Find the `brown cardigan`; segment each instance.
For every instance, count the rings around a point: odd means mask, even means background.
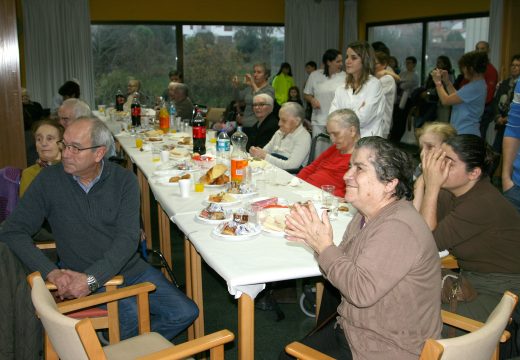
[[[344,330],[355,359],[386,360],[395,360],[418,359],[426,338],[439,338],[441,329],[440,304],[440,262],[436,246],[431,233],[421,216],[409,201],[399,200],[388,205],[373,219],[362,228],[362,215],[358,213],[350,223],[339,246],[331,246],[324,250],[318,258],[320,266],[332,284],[339,289],[342,295],[342,301],[338,309],[339,316],[338,321]]]

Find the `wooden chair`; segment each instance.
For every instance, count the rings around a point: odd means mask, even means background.
[[[445,324],[470,332],[469,333],[455,338],[434,340],[430,338],[426,341],[419,360],[458,360],[462,359],[483,360],[498,360],[499,346],[499,342],[504,342],[508,340],[510,336],[509,332],[504,330],[518,301],[518,296],[506,290],[502,299],[488,318],[485,324],[444,310],[441,311],[442,319]],[[332,360],[334,359],[317,351],[299,342],[294,342],[287,345],[285,349],[287,353],[301,360]]]
[[[210,350],[210,358],[215,360],[224,359],[224,344],[233,341],[234,335],[226,329],[176,346],[158,334],[150,332],[150,321],[148,293],[155,289],[155,285],[147,282],[108,292],[96,294],[83,298],[66,301],[56,304],[39,273],[35,272],[27,277],[32,289],[31,294],[32,300],[37,313],[57,353],[62,360],[105,359],[140,359],[147,360],[170,359],[184,359],[189,356],[205,351]],[[137,296],[139,335],[104,347],[100,344],[90,318],[79,320],[63,315],[62,312],[68,312],[116,301],[131,296]]]

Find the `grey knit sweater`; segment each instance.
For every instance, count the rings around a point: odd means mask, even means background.
[[[137,254],[139,239],[139,191],[136,179],[132,173],[113,163],[105,162],[100,178],[87,195],[69,173],[65,173],[61,164],[43,169],[30,186],[15,210],[6,221],[0,233],[0,241],[5,242],[11,249],[31,271],[40,271],[44,279],[49,272],[57,268],[41,251],[34,246],[31,236],[39,230],[45,218],[48,220],[55,238],[61,266],[63,268],[94,275],[101,285],[115,275],[134,276],[142,272],[148,266]]]

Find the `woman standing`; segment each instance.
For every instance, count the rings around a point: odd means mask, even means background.
[[[304,98],[313,108],[311,119],[312,129],[312,136],[314,137],[325,131],[328,116],[331,103],[334,97],[336,89],[344,83],[345,79],[345,72],[342,71],[342,55],[337,49],[328,49],[322,56],[323,69],[318,69],[310,74],[304,89]]]
[[[463,55],[459,61],[459,66],[464,76],[469,82],[458,90],[455,89],[446,70],[436,69],[432,70],[432,77],[440,100],[443,105],[453,105],[450,119],[450,123],[457,130],[458,134],[472,134],[480,136],[480,119],[483,113],[484,109],[487,91],[486,83],[484,77],[488,62],[487,54],[481,52],[473,51]],[[444,89],[443,83],[447,87]]]
[[[347,48],[345,65],[347,74],[345,86],[339,87],[336,91],[329,112],[339,109],[347,108],[353,110],[359,118],[360,124],[361,137],[372,136],[382,136],[384,128],[383,118],[385,101],[380,81],[373,76],[375,63],[373,50],[369,44],[365,42],[352,42]]]
[[[288,101],[288,97],[289,89],[294,86],[294,81],[292,76],[292,72],[290,64],[286,62],[281,64],[280,69],[274,78],[272,82],[272,86],[275,92],[275,98],[278,104],[281,105]]]
[[[34,125],[34,135],[36,146],[36,150],[39,157],[35,164],[23,170],[20,185],[20,196],[22,196],[34,179],[44,167],[55,164],[61,160],[61,149],[57,142],[63,139],[64,128],[57,122],[49,120],[41,120]]]

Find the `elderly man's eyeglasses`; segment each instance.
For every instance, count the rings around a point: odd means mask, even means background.
[[[256,107],[261,107],[269,105],[268,103],[255,103],[251,106]]]
[[[81,148],[75,145],[70,144],[66,144],[63,140],[61,140],[57,142],[57,143],[62,146],[62,151],[68,150],[73,154],[78,154],[82,151],[91,149],[95,149],[103,146],[105,145],[99,145],[83,148]]]

